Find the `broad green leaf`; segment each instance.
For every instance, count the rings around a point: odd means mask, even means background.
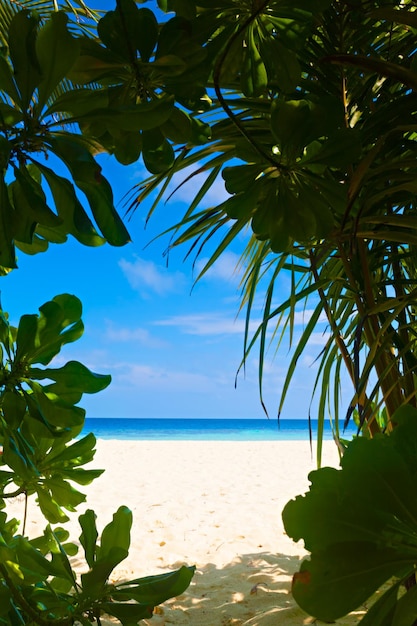
[[[37,33],[38,19],[28,11],[20,11],[15,15],[10,24],[9,31],[9,50],[14,70],[14,79],[18,87],[20,95],[22,110],[26,110],[32,97],[34,90],[39,84],[41,80],[41,70],[37,58],[35,45]]]
[[[175,571],[153,576],[150,576],[118,584],[114,593],[115,599],[132,599],[142,604],[147,604],[150,606],[156,606],[164,602],[171,597],[179,596],[186,590],[191,581],[195,571],[195,567],[189,567],[183,566]]]
[[[142,144],[143,160],[146,167],[153,174],[164,172],[170,168],[173,164],[175,156],[171,144],[167,141],[159,128],[153,130],[143,131],[142,136],[143,139]]]
[[[84,393],[96,393],[107,387],[111,381],[111,376],[98,374],[92,372],[81,363],[74,361],[70,361],[60,368],[50,368],[44,369],[34,368],[30,368],[29,373],[30,377],[38,380],[47,379],[55,380],[55,384],[48,385],[48,390],[59,395],[68,390],[75,390]]]
[[[38,580],[46,579],[52,572],[50,561],[43,556],[43,554],[33,546],[29,540],[20,536],[17,539],[15,548],[19,564],[23,572],[28,570],[38,575]],[[36,579],[32,582],[38,582]]]
[[[73,119],[78,123],[90,123],[99,124],[104,128],[111,130],[115,128],[121,131],[128,131],[132,132],[142,130],[149,130],[157,127],[164,123],[170,116],[173,110],[174,100],[171,96],[161,98],[135,105],[125,105],[118,107],[110,107],[102,109],[93,110],[83,115],[78,115]]]
[[[96,515],[92,509],[88,509],[85,513],[79,516],[79,520],[82,530],[82,532],[79,538],[84,550],[86,560],[90,568],[92,568],[96,558],[96,546],[98,535],[96,524]]]
[[[45,178],[51,190],[59,216],[62,220],[62,224],[58,228],[59,230],[73,235],[79,241],[85,245],[94,246],[98,246],[103,244],[105,240],[99,236],[86,212],[77,197],[73,185],[67,179],[58,175],[49,168],[42,164],[36,163],[39,170]]]
[[[62,509],[51,497],[49,490],[48,490],[41,486],[39,486],[36,491],[39,506],[43,515],[50,523],[55,524],[65,522],[69,519]]]
[[[157,21],[153,12],[145,7],[137,10],[134,23],[131,24],[134,30],[136,46],[143,61],[148,62],[156,45],[159,31],[159,27]]]
[[[85,470],[82,468],[76,468],[74,469],[61,469],[60,472],[63,478],[73,481],[81,485],[87,485],[91,484],[94,480],[103,474],[105,470]]]
[[[81,48],[80,55],[68,74],[68,78],[75,84],[80,85],[102,81],[107,82],[106,79],[113,76],[115,71],[119,72],[123,66],[120,57],[103,46],[97,41],[86,37],[81,39]]]
[[[11,127],[23,121],[23,115],[18,109],[0,101],[0,122],[3,127],[7,126]],[[1,151],[3,153],[9,142],[5,143],[5,138],[1,136]],[[9,144],[8,152],[10,152],[11,144]]]
[[[103,612],[115,617],[125,626],[136,626],[141,619],[151,619],[153,612],[153,607],[146,605],[145,606],[132,603],[121,603],[113,601],[111,602],[104,602],[100,605]]]
[[[212,139],[212,133],[211,128],[208,124],[201,121],[193,117],[191,119],[191,143],[197,145],[203,145],[207,143]]]
[[[262,59],[264,60],[268,74],[269,82],[276,82],[280,90],[284,93],[290,93],[294,91],[301,77],[301,68],[296,55],[293,50],[286,48],[279,40],[274,37],[261,37],[260,42]]]
[[[291,157],[298,156],[303,148],[310,143],[311,138],[311,125],[312,123],[309,103],[305,100],[297,100],[285,101],[280,99],[273,102],[271,113],[271,125],[272,131],[278,142],[282,151],[289,154]]]
[[[31,462],[18,447],[15,440],[10,437],[5,437],[3,444],[3,448],[2,459],[6,465],[10,467],[19,479],[21,481],[30,481],[36,477],[36,471]]]
[[[11,602],[12,598],[10,589],[4,584],[0,584],[0,617],[6,616],[10,610],[12,606]]]
[[[11,390],[7,390],[3,393],[2,400],[2,409],[5,421],[11,429],[17,429],[20,425],[26,412],[26,401],[20,391],[16,389]]]
[[[36,54],[40,67],[42,78],[38,88],[38,105],[40,111],[43,107],[60,81],[66,76],[78,57],[80,48],[79,42],[70,34],[67,28],[68,17],[62,10],[51,14],[50,18],[40,30],[36,40]]]
[[[15,241],[31,246],[33,241],[37,222],[30,201],[28,202],[25,194],[19,182],[16,180],[9,185],[10,196],[13,204],[12,220],[11,220]]]
[[[86,496],[78,491],[68,483],[68,482],[57,476],[56,476],[46,478],[43,484],[51,493],[53,499],[59,506],[64,508],[69,511],[75,511],[78,505],[86,500]]]
[[[244,165],[228,167],[224,167],[222,171],[222,176],[225,181],[225,189],[231,194],[236,194],[248,190],[256,179],[263,173],[264,165],[254,164]]]
[[[78,466],[89,462],[93,459],[95,452],[96,437],[91,433],[81,439],[76,441],[70,445],[66,446],[63,450],[58,449],[57,451],[52,450],[50,454],[48,454],[46,461],[49,468],[55,465],[73,469]]]
[[[119,0],[117,4],[116,10],[107,12],[98,25],[98,34],[105,45],[112,51],[133,65],[137,57],[137,51],[140,55],[143,62],[149,61],[158,38],[158,34],[159,30],[157,21],[154,14],[151,10],[145,8],[139,9],[133,0]]]
[[[119,1],[119,5],[115,10],[106,12],[99,22],[97,27],[98,35],[107,48],[127,62],[132,63],[136,58],[136,50],[129,36],[128,25],[128,17],[121,16],[119,7],[121,3]],[[133,0],[126,1],[122,3],[126,9],[134,4]]]
[[[13,168],[16,179],[16,184],[13,189],[13,198],[15,209],[18,213],[20,219],[27,219],[45,226],[50,227],[60,226],[62,221],[48,206],[46,202],[46,198],[41,186],[30,174],[26,167]]]
[[[111,245],[120,246],[125,244],[130,240],[129,235],[121,219],[114,208],[112,190],[108,182],[101,174],[101,168],[84,146],[74,138],[57,134],[48,138],[51,149],[65,164],[70,171],[76,185],[85,193],[97,224],[104,236]]]
[[[117,565],[127,558],[128,553],[125,549],[114,547],[110,551],[105,558],[96,560],[90,570],[86,573],[81,575],[81,580],[83,589],[91,598],[101,598],[104,594],[109,576]]]
[[[127,552],[128,552],[130,545],[130,531],[132,523],[132,513],[126,506],[122,506],[114,513],[112,521],[103,529],[103,531],[101,535],[100,546],[97,557],[98,561],[104,560],[108,558],[114,548],[119,548]]]
[[[31,400],[27,403],[32,416],[39,419],[50,427],[51,431],[60,430],[64,431],[68,428],[76,427],[84,423],[85,414],[85,410],[79,407],[64,403],[59,396],[49,393],[44,393],[43,388],[38,385],[33,381],[26,382],[33,392],[30,396]]]
[[[253,26],[250,25],[247,32],[247,36],[246,47],[243,48],[243,53],[240,83],[242,91],[248,97],[252,96],[256,97],[265,93],[268,83],[268,78],[264,62],[258,50],[253,31]]]
[[[16,359],[23,360],[24,356],[33,352],[36,348],[35,344],[38,325],[37,316],[34,314],[26,314],[21,317],[19,322],[16,340],[17,351],[16,352]]]
[[[187,143],[191,137],[191,121],[189,115],[175,106],[171,115],[167,121],[160,127],[165,137],[176,143]]]
[[[6,268],[12,269],[17,267],[16,262],[13,240],[14,233],[11,232],[12,212],[13,210],[10,202],[6,183],[2,173],[0,173],[0,265]]]
[[[12,70],[7,60],[4,56],[0,55],[0,86],[1,90],[5,92],[11,99],[17,108],[13,114],[10,115],[15,116],[21,115],[21,101],[20,94],[17,87],[13,74]]]
[[[60,350],[63,345],[77,340],[83,334],[83,325],[81,320],[82,308],[80,301],[74,295],[62,294],[55,297],[50,301],[39,307],[40,315],[23,315],[19,323],[16,341],[17,345],[16,360],[23,360],[27,363],[39,363],[46,365]]]
[[[142,150],[142,134],[138,131],[131,132],[127,131],[120,131],[114,132],[112,128],[112,133],[114,140],[114,154],[117,160],[123,165],[129,165],[138,161]]]
[[[107,90],[101,89],[80,88],[78,89],[75,88],[70,91],[66,91],[58,95],[51,103],[48,107],[44,115],[50,115],[54,113],[68,113],[75,117],[79,117],[89,113],[94,110],[100,109],[104,109],[109,106],[109,95]]]
[[[160,56],[152,63],[152,68],[163,74],[166,73],[170,77],[172,77],[180,75],[186,70],[187,66],[184,60],[179,57],[175,55],[170,54],[168,55]]]

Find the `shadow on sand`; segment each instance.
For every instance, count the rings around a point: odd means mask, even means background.
[[[290,626],[319,623],[309,618],[295,603],[291,595],[291,581],[293,573],[298,570],[300,562],[297,556],[275,555],[265,551],[254,554],[243,554],[237,557],[230,563],[221,568],[210,563],[198,569],[188,590],[181,596],[166,602],[152,619],[146,622],[147,626],[171,625],[214,626]],[[337,623],[341,626],[357,624],[360,616],[356,614]],[[175,563],[171,567],[178,567],[181,563]]]

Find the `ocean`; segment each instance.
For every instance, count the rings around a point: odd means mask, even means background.
[[[87,418],[82,435],[92,431],[98,439],[141,440],[150,440],[247,441],[281,441],[310,440],[309,420],[295,419],[264,419],[176,419],[116,418]],[[344,433],[341,428],[340,436],[350,440],[358,431],[352,422]],[[330,423],[326,423],[324,431],[324,439],[333,439]],[[314,441],[317,434],[317,420],[312,420],[312,437]]]

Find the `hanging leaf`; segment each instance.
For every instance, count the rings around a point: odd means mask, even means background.
[[[76,138],[56,134],[48,137],[48,142],[52,151],[67,165],[77,186],[85,193],[97,224],[104,236],[111,245],[118,246],[126,244],[131,239],[121,219],[114,208],[112,190],[108,182],[101,174],[101,168],[88,151]]]
[[[14,71],[14,78],[19,90],[22,110],[27,110],[35,88],[39,85],[42,77],[41,72],[37,58],[35,45],[37,33],[38,19],[28,11],[21,11],[14,16],[10,24],[9,31],[9,49]]]
[[[270,83],[277,84],[279,90],[285,93],[290,93],[295,90],[299,82],[301,75],[301,68],[296,55],[293,50],[290,50],[283,45],[274,37],[260,37],[260,50],[267,69],[268,77]]]
[[[143,141],[143,158],[145,166],[150,172],[154,174],[167,171],[173,164],[175,156],[171,144],[167,141],[159,128],[153,130],[143,131],[142,135]]]
[[[11,99],[18,109],[15,114],[22,113],[19,111],[21,102],[20,95],[13,74],[13,72],[7,60],[4,56],[0,55],[0,89],[6,93]]]
[[[14,246],[13,241],[13,234],[11,230],[13,210],[9,199],[7,186],[2,173],[0,173],[0,265],[6,268],[17,268],[16,263]]]
[[[77,197],[73,186],[69,180],[57,174],[52,170],[39,162],[36,162],[36,166],[47,182],[50,188],[60,218],[63,223],[57,228],[61,232],[71,234],[79,241],[85,245],[93,246],[97,246],[101,245],[105,242],[104,238],[100,237],[94,227],[91,221]]]
[[[69,33],[67,28],[68,16],[62,11],[52,13],[50,18],[39,32],[36,41],[36,53],[40,68],[42,77],[38,89],[38,101],[37,105],[41,111],[57,85],[66,76],[78,57],[80,48],[79,42]]]
[[[128,165],[138,161],[142,151],[142,134],[138,131],[132,132],[109,129],[111,132],[114,142],[114,155],[120,164]]]
[[[125,60],[131,63],[136,59],[134,48],[129,40],[126,26],[122,20],[119,11],[117,10],[107,12],[100,20],[97,28],[98,34],[101,40],[109,50]]]
[[[240,82],[242,92],[247,96],[257,97],[264,93],[268,84],[268,78],[264,62],[259,52],[256,44],[252,25],[250,25],[247,32],[246,47],[243,48],[243,55]]]

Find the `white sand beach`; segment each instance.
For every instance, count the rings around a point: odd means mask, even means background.
[[[197,569],[191,585],[184,595],[166,602],[151,619],[143,622],[147,626],[177,625],[212,626],[297,626],[314,622],[296,606],[291,596],[291,579],[305,553],[302,545],[294,544],[284,533],[280,514],[287,501],[308,489],[308,472],[316,467],[308,441],[278,442],[139,441],[99,440],[93,466],[107,469],[105,473],[86,489],[87,502],[72,519],[68,526],[74,539],[80,535],[77,517],[85,508],[95,509],[99,529],[110,521],[114,511],[122,504],[129,506],[134,514],[131,554],[115,572],[115,578],[123,579],[166,572],[183,564],[195,565]],[[42,531],[44,525],[33,502],[29,508],[29,534],[36,535]],[[324,448],[324,465],[338,466],[338,456],[334,443],[326,442]],[[357,624],[362,611],[336,622],[342,626]],[[21,513],[23,502],[16,501],[11,504],[16,514]]]

